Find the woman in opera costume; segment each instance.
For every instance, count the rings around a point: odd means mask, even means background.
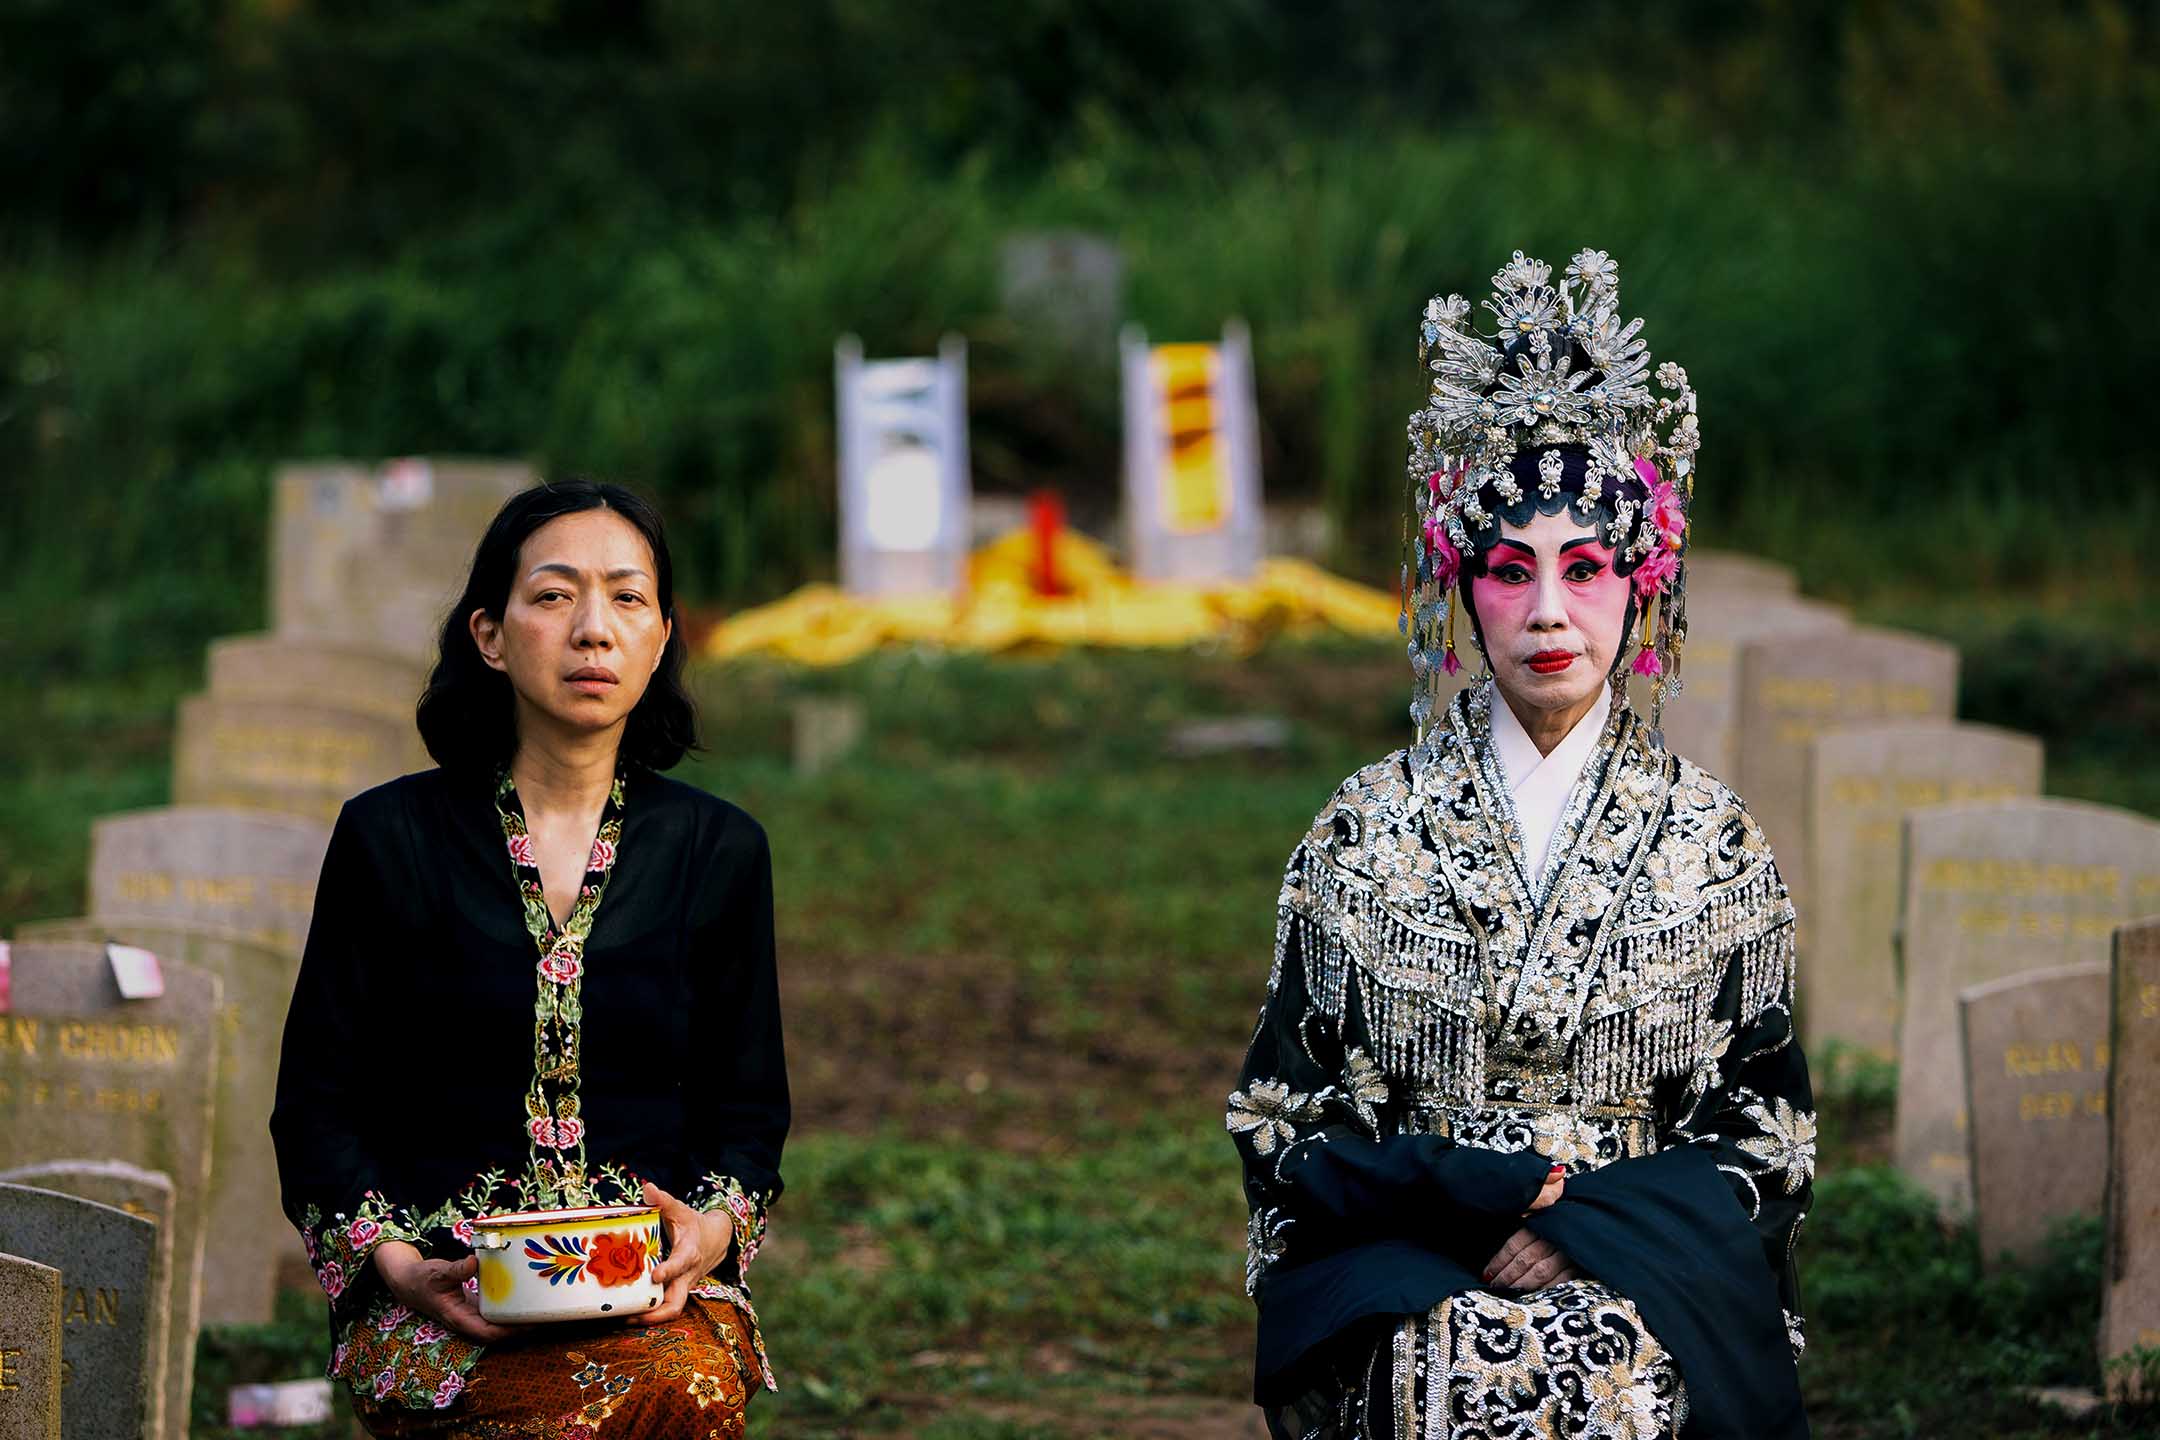
[[[1684,642],[1687,519],[1698,439],[1694,394],[1678,365],[1651,366],[1637,322],[1620,321],[1614,262],[1586,249],[1561,276],[1519,252],[1494,278],[1487,335],[1459,295],[1431,301],[1420,334],[1432,392],[1409,424],[1411,513],[1403,583],[1417,742],[1343,782],[1288,860],[1266,1001],[1228,1113],[1250,1207],[1248,1286],[1260,1309],[1255,1395],[1277,1440],[1515,1440],[1519,1437],[1799,1437],[1807,1434],[1794,1363],[1804,1340],[1792,1250],[1812,1192],[1815,1115],[1794,1025],[1793,910],[1761,831],[1730,788],[1664,747],[1658,724]],[[1489,672],[1449,699],[1459,610]],[[1648,716],[1629,705],[1628,672],[1650,682]]]
[[[330,1305],[332,1364],[370,1435],[448,1440],[740,1440],[751,1393],[773,1383],[745,1279],[775,1197],[789,1108],[776,989],[770,857],[764,830],[741,809],[663,775],[696,741],[661,517],[630,491],[575,480],[512,496],[482,539],[416,718],[437,767],[370,790],[345,804],[330,840],[283,1044],[272,1126],[285,1202]],[[657,1205],[667,1240],[660,1305],[628,1321],[504,1328],[479,1312],[473,1221],[509,1211],[625,1205]],[[638,1279],[642,1268],[595,1242],[588,1278],[603,1286]]]

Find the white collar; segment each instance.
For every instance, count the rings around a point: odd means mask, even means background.
[[[1490,700],[1493,742],[1515,806],[1533,884],[1542,884],[1550,844],[1569,795],[1591,757],[1607,723],[1612,701],[1612,687],[1602,684],[1596,702],[1549,753],[1541,754],[1495,684]]]

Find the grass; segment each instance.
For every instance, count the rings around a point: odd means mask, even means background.
[[[1250,1313],[1242,1294],[1242,1202],[1219,1111],[1261,995],[1281,860],[1338,778],[1401,741],[1403,684],[1391,646],[1283,644],[1251,654],[1083,654],[1012,660],[893,654],[820,675],[755,664],[696,671],[710,748],[682,773],[757,813],[774,837],[786,1011],[799,1118],[787,1165],[790,1187],[755,1279],[784,1391],[755,1403],[758,1433],[806,1438],[888,1434],[980,1440],[1134,1432],[1209,1440],[1249,1434]],[[1985,1273],[1969,1231],[1939,1224],[1925,1198],[1884,1165],[1895,1072],[1846,1051],[1818,1055],[1824,1173],[1802,1251],[1813,1343],[1802,1375],[1818,1434],[1842,1440],[1968,1434],[2047,1440],[2154,1433],[2151,1417],[2122,1410],[2074,1423],[2015,1396],[2019,1385],[2093,1385],[2098,1232],[2069,1226],[2045,1265]],[[25,780],[0,799],[4,913],[24,919],[78,908],[89,815],[163,799],[171,701],[200,677],[171,666],[121,686],[57,686],[0,698],[0,754]],[[275,1326],[212,1330],[200,1350],[196,1436],[217,1440],[227,1385],[318,1373],[321,1310],[309,1297],[289,1296]],[[870,738],[861,751],[812,779],[792,772],[786,715],[797,697],[845,694],[866,705]],[[1281,752],[1176,760],[1163,737],[1185,718],[1281,715],[1291,738]],[[2050,755],[2053,778],[2114,764],[2105,734],[2081,751],[2075,733]],[[2049,632],[2055,654],[2105,656],[2067,624]],[[1968,655],[1968,692],[1986,693],[1997,658]]]

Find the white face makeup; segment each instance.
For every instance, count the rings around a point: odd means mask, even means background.
[[[504,615],[499,623],[478,611],[469,620],[477,647],[488,664],[507,673],[518,696],[521,717],[537,713],[568,731],[593,731],[623,724],[642,697],[661,660],[672,627],[660,611],[653,556],[640,530],[611,510],[594,509],[561,516],[540,527],[523,542]]]
[[[1558,737],[1593,706],[1624,640],[1629,581],[1613,572],[1614,556],[1591,527],[1579,523],[1564,510],[1555,515],[1536,514],[1525,527],[1502,522],[1501,537],[1485,558],[1485,572],[1469,582],[1489,662],[1503,695],[1535,739],[1543,729]]]

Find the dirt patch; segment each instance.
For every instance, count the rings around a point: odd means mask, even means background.
[[[923,1138],[966,1141],[1029,1154],[1054,1144],[1078,1122],[1189,1112],[1197,1119],[1217,1115],[1242,1059],[1242,1036],[1197,1044],[1149,1016],[1144,999],[1106,998],[1097,1008],[1118,1022],[1075,1033],[1012,965],[987,957],[895,955],[870,960],[791,954],[782,968],[782,999],[797,1127],[801,1130],[861,1133],[888,1129]]]

